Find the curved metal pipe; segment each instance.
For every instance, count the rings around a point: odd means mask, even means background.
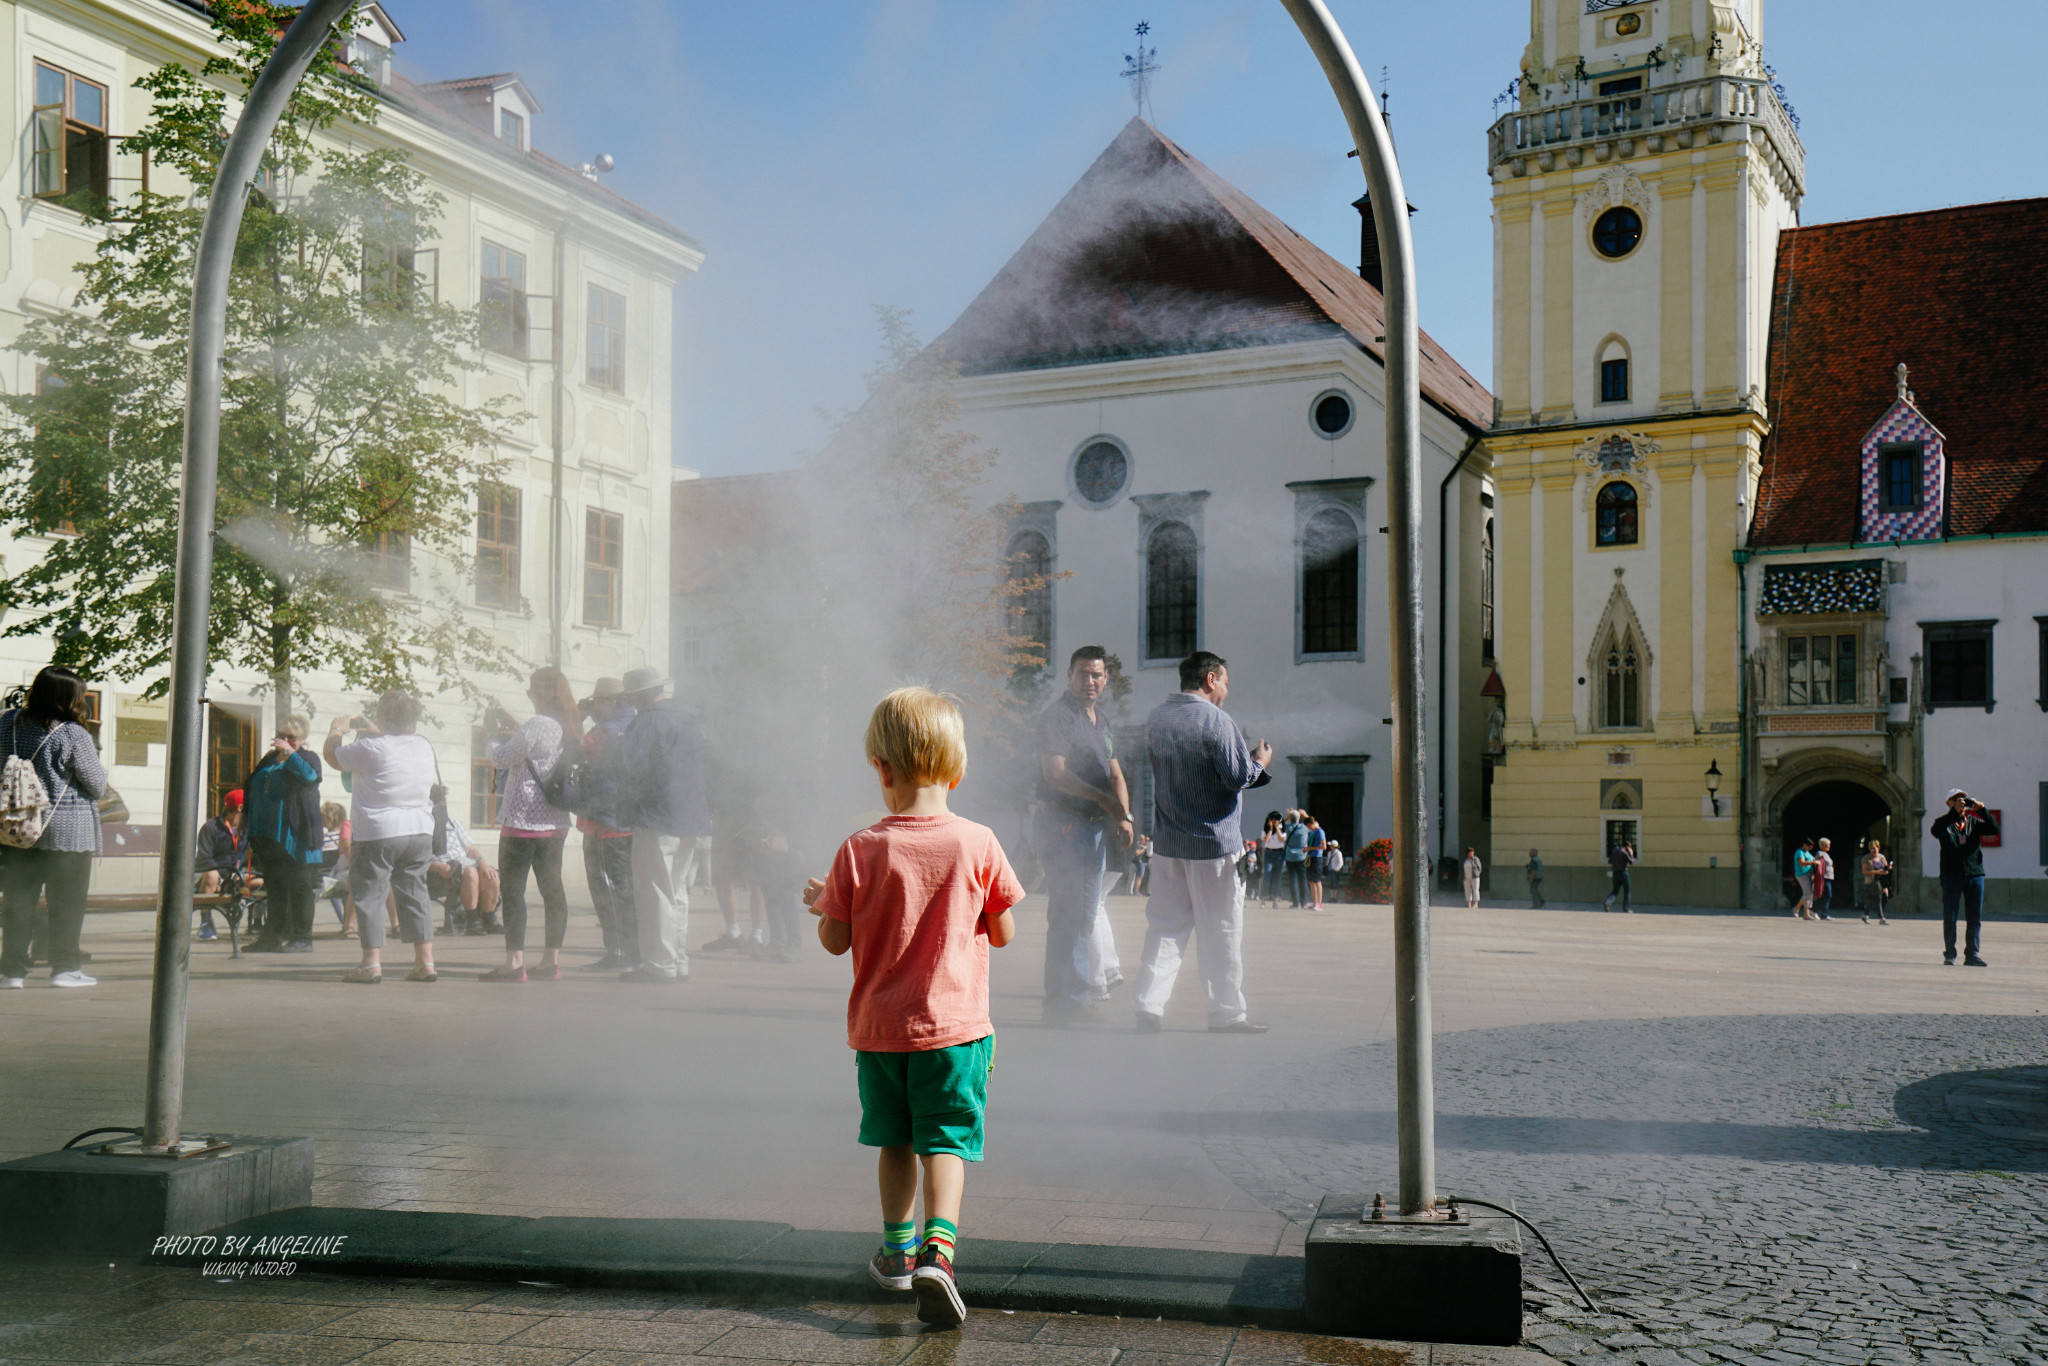
[[[196,833],[204,815],[204,696],[208,667],[208,628],[227,303],[233,256],[246,200],[277,122],[296,88],[337,21],[349,12],[355,0],[308,0],[284,34],[252,86],[224,153],[208,204],[196,260],[188,341],[188,383],[175,582],[166,792],[143,1134],[144,1150],[171,1150],[178,1141],[181,1117]]]
[[[1395,924],[1400,1210],[1405,1215],[1434,1209],[1433,1075],[1429,978],[1429,905],[1424,698],[1424,609],[1421,555],[1419,333],[1412,238],[1407,215],[1397,210],[1407,202],[1390,137],[1351,48],[1322,0],[1281,0],[1318,59],[1345,115],[1375,204],[1393,208],[1374,215],[1384,275],[1387,479],[1389,506],[1389,590],[1394,725],[1392,894]]]

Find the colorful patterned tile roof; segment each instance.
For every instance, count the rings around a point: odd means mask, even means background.
[[[1875,612],[1884,610],[1884,561],[1876,559],[1815,564],[1766,564],[1763,588],[1757,611],[1759,616]]]
[[[2048,378],[2048,198],[2002,202],[1794,229],[1780,237],[1768,355],[1768,401],[1773,428],[1763,451],[1763,472],[1751,545],[1845,544],[1860,539],[1864,439],[1897,401],[1896,365],[1906,363],[1917,409],[1944,437],[1949,469],[1944,533],[1952,535],[2048,530],[2048,427],[2041,415]]]

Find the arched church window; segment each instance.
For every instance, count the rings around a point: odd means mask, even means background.
[[[1019,643],[1038,655],[1041,665],[1049,655],[1052,632],[1051,550],[1047,538],[1036,530],[1024,530],[1014,537],[1010,544],[1006,568],[1011,591],[1014,631]]]
[[[1193,531],[1181,522],[1163,522],[1150,534],[1146,548],[1146,658],[1151,660],[1180,659],[1196,650],[1196,628],[1198,612],[1197,545]]]
[[[1638,496],[1633,486],[1623,480],[1613,480],[1600,489],[1596,499],[1596,543],[1601,546],[1637,545],[1639,539]]]
[[[1302,634],[1301,651],[1305,654],[1355,654],[1359,647],[1359,558],[1357,525],[1345,511],[1327,507],[1313,514],[1304,529],[1301,570]]]
[[[1641,727],[1643,683],[1640,647],[1632,631],[1617,626],[1611,629],[1600,653],[1600,694],[1596,702],[1599,727],[1603,729],[1632,729]]]

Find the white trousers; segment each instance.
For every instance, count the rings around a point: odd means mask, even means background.
[[[633,831],[631,858],[640,965],[651,966],[674,978],[688,975],[688,957],[685,945],[689,919],[689,893],[704,840],[681,838],[652,830]]]
[[[1243,886],[1232,858],[1189,860],[1154,856],[1147,909],[1148,928],[1142,963],[1135,989],[1135,1008],[1144,1014],[1163,1015],[1180,968],[1182,957],[1190,936],[1195,939],[1211,1025],[1231,1025],[1246,1018],[1247,1009],[1242,993]]]
[[[1089,944],[1090,962],[1090,985],[1098,996],[1108,993],[1110,981],[1121,978],[1120,961],[1116,950],[1105,898],[1098,906]]]

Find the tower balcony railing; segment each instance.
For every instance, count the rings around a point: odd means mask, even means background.
[[[1714,76],[1622,94],[1600,96],[1512,111],[1494,123],[1489,132],[1489,171],[1518,176],[1583,165],[1589,156],[1596,163],[1744,139],[1760,142],[1782,168],[1793,196],[1803,193],[1803,146],[1790,117],[1767,78]]]

